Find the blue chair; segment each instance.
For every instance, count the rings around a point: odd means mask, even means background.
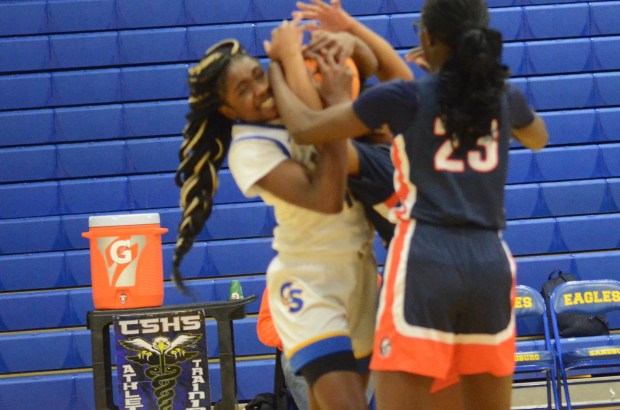
[[[551,396],[553,400],[556,409],[560,409],[560,404],[559,393],[557,385],[557,371],[556,359],[551,342],[545,303],[540,293],[531,287],[520,284],[517,288],[517,295],[515,303],[515,313],[517,318],[521,323],[531,317],[535,317],[538,325],[542,325],[544,340],[534,341],[517,341],[517,350],[515,354],[515,374],[522,373],[543,373],[546,377],[547,398],[548,409],[552,409]]]
[[[614,367],[620,367],[620,335],[609,335],[573,338],[561,338],[556,316],[562,313],[574,313],[592,315],[597,315],[620,310],[620,281],[612,280],[584,280],[568,282],[560,285],[552,292],[550,299],[550,309],[561,380],[568,410],[572,409],[567,376],[567,370],[590,369],[598,369]]]

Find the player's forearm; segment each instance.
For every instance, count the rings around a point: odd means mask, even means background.
[[[398,54],[388,42],[376,33],[357,20],[353,19],[353,21],[347,30],[366,44],[373,52],[378,62],[376,76],[381,81],[387,81],[396,79],[413,80],[414,77],[413,73],[407,64]]]
[[[346,187],[347,169],[347,165],[346,161],[347,153],[346,140],[341,140],[324,143],[320,151],[319,158],[311,176],[310,190],[309,195],[314,198],[322,212],[327,213],[338,213],[342,211]]]
[[[301,52],[297,53],[292,53],[281,61],[287,83],[293,93],[310,108],[318,109],[322,108],[322,103],[319,95],[316,89],[312,83],[305,66]]]

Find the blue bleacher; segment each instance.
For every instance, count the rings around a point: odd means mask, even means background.
[[[94,409],[89,330],[84,329],[87,312],[92,309],[89,242],[80,235],[88,229],[88,216],[157,211],[167,232],[163,237],[165,305],[192,302],[170,284],[171,264],[179,219],[179,188],[173,183],[187,107],[187,69],[216,41],[234,36],[265,66],[263,42],[282,19],[289,18],[296,0],[229,0],[0,0],[0,269],[0,408],[29,410],[33,408]],[[551,270],[571,271],[586,279],[620,278],[620,73],[620,0],[488,0],[492,26],[501,31],[505,39],[503,61],[512,69],[511,83],[524,92],[546,122],[550,137],[549,146],[536,154],[514,142],[511,146],[506,202],[508,227],[503,236],[514,254],[518,267],[517,282],[539,290]],[[275,253],[270,244],[275,220],[272,210],[257,199],[242,196],[224,163],[213,214],[180,268],[198,300],[227,300],[230,280],[240,278],[245,295],[261,295],[265,285],[264,272]],[[419,43],[411,24],[419,15],[424,0],[343,0],[343,7],[390,42],[401,55]],[[273,387],[273,351],[259,343],[254,330],[259,300],[248,307],[249,318],[235,322],[240,400],[245,401]],[[212,401],[220,399],[217,335],[214,321],[207,321]],[[375,241],[378,263],[385,262],[385,249]],[[613,329],[620,330],[620,315],[609,316]],[[519,336],[539,334],[541,329],[520,329]],[[417,77],[425,73],[413,66]]]

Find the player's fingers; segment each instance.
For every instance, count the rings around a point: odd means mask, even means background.
[[[271,51],[271,45],[270,41],[266,40],[263,41],[263,46],[266,54],[269,55]]]
[[[293,18],[291,22],[292,25],[299,28],[299,24],[302,19],[302,17],[300,13],[293,13]]]
[[[340,8],[341,6],[341,1],[339,0],[332,0],[331,3],[331,5],[335,8]]]
[[[312,23],[306,23],[300,26],[304,31],[314,32],[315,31],[320,29],[319,25],[314,22],[310,22]]]

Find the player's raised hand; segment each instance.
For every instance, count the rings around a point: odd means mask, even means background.
[[[348,30],[354,21],[353,17],[346,12],[341,6],[340,0],[331,0],[330,4],[320,0],[311,0],[311,3],[297,2],[296,5],[298,10],[293,12],[293,15],[300,15],[305,20],[313,20],[314,22],[302,25],[305,30],[312,30],[321,29],[336,32]]]
[[[352,90],[353,72],[346,64],[346,57],[342,49],[338,52],[332,50],[320,55],[316,59],[321,79],[317,87],[320,95],[328,106],[334,105],[351,100]]]
[[[291,21],[285,20],[271,32],[271,41],[265,40],[263,43],[267,56],[274,61],[281,61],[292,54],[301,52],[303,37],[303,29],[299,24],[302,18],[301,16],[295,16]]]
[[[342,54],[346,57],[352,56],[357,41],[355,37],[348,33],[344,32],[340,32],[336,33],[323,30],[317,30],[312,32],[310,42],[307,46],[303,46],[304,56],[309,57],[320,54],[331,52],[337,55]]]
[[[423,50],[421,46],[418,46],[411,49],[405,56],[405,60],[409,63],[414,63],[424,71],[429,72],[430,70],[430,66],[425,58]]]

